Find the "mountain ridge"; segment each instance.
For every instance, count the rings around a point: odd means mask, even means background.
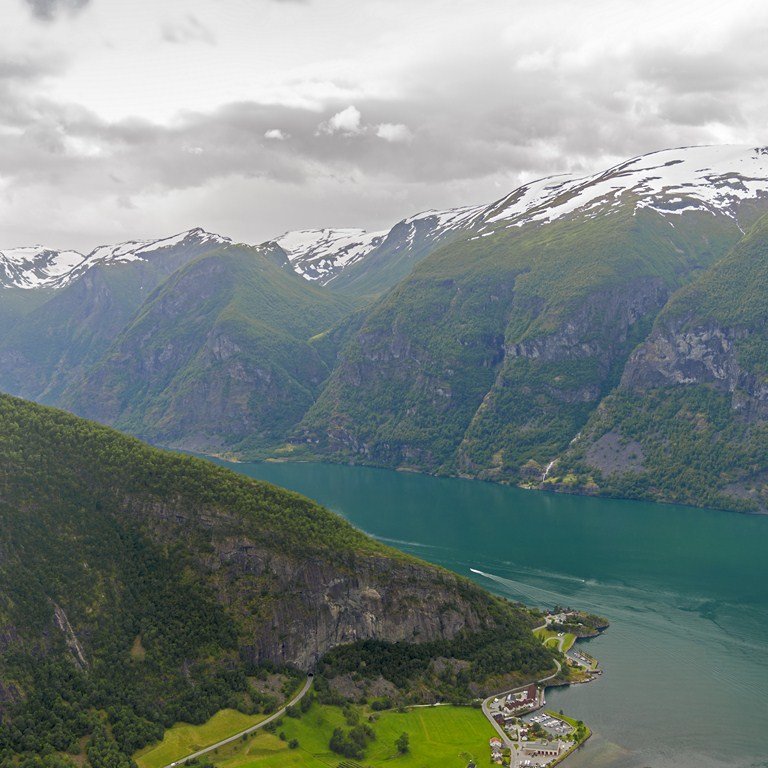
[[[107,268],[96,265],[29,313],[29,327],[19,324],[0,341],[0,388],[64,406],[163,444],[200,451],[255,457],[312,458],[358,462],[582,492],[610,492],[619,485],[589,470],[569,448],[638,365],[636,352],[689,287],[709,275],[726,280],[717,268],[768,208],[768,152],[765,148],[718,146],[666,150],[630,159],[589,177],[553,176],[524,185],[490,205],[426,212],[401,220],[383,236],[350,229],[304,231],[261,246],[220,245],[237,258],[217,258],[221,276],[195,280],[216,249],[179,252],[179,263],[152,277],[152,292],[142,290],[138,271],[128,291],[107,283],[152,265],[139,259]],[[38,298],[40,291],[8,291],[5,312],[12,312],[20,292]],[[624,450],[611,436],[591,456]],[[227,284],[213,306],[202,299],[209,289]],[[121,313],[110,312],[111,300],[127,295]],[[305,254],[315,274],[299,275]],[[751,287],[768,303],[756,273]],[[98,311],[84,311],[101,295]],[[702,347],[697,340],[683,357]],[[720,335],[735,345],[726,327]]]
[[[709,145],[674,148],[643,154],[599,172],[582,176],[574,174],[553,175],[530,181],[491,203],[440,210],[431,209],[406,217],[385,230],[371,232],[357,228],[331,228],[292,230],[258,244],[263,247],[277,246],[283,253],[275,259],[306,279],[337,288],[347,281],[337,279],[353,266],[359,268],[370,257],[373,261],[382,258],[378,251],[415,250],[414,264],[432,248],[412,247],[420,226],[428,229],[419,236],[433,246],[462,232],[476,229],[478,237],[487,236],[501,226],[522,226],[531,222],[545,223],[612,199],[615,206],[624,193],[638,194],[638,208],[649,207],[662,213],[676,215],[689,211],[727,211],[736,208],[736,204],[768,194],[768,148],[748,145]],[[0,285],[22,288],[62,287],[98,263],[122,263],[142,257],[140,253],[170,247],[187,236],[220,244],[232,243],[232,239],[196,228],[169,237],[98,246],[86,255],[37,246],[0,250],[0,271],[4,278]],[[354,274],[350,282],[361,279]]]
[[[0,288],[18,288],[26,290],[46,288],[55,290],[64,287],[98,265],[121,264],[145,259],[156,251],[172,248],[186,241],[194,240],[201,244],[224,244],[232,241],[197,227],[174,235],[154,240],[126,241],[112,245],[99,245],[86,254],[71,250],[59,250],[41,246],[34,246],[0,250],[0,269],[4,278],[0,281]]]

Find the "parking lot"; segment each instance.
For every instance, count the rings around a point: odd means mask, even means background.
[[[555,737],[562,737],[572,733],[573,728],[565,722],[547,714],[542,712],[528,714],[521,719],[528,723],[539,723],[546,732]]]

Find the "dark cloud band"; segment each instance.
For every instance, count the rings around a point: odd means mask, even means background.
[[[52,21],[61,12],[75,12],[80,10],[88,4],[91,0],[23,0],[31,10],[34,17],[41,21]]]

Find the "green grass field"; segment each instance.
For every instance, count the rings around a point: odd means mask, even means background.
[[[467,707],[442,706],[426,708],[415,708],[403,713],[392,711],[380,713],[377,721],[372,724],[378,738],[368,747],[364,760],[356,761],[373,768],[429,768],[433,766],[464,768],[472,757],[482,764],[489,758],[488,739],[496,734],[480,710]],[[340,708],[315,704],[301,719],[285,718],[275,734],[259,731],[245,742],[238,742],[210,755],[211,761],[221,768],[335,768],[345,759],[329,751],[328,744],[334,728],[346,726]],[[393,743],[404,731],[410,736],[410,752],[399,756]],[[290,749],[286,743],[295,737],[299,742],[298,749]],[[279,739],[279,732],[285,733],[286,741]]]
[[[186,723],[178,723],[165,732],[163,740],[142,750],[133,756],[139,768],[160,768],[199,749],[235,734],[266,719],[266,715],[260,714],[250,716],[231,709],[226,709],[218,712],[204,724],[197,726]]]
[[[540,628],[534,632],[535,636],[540,638],[545,646],[557,649],[559,640],[558,633],[552,630],[544,628]],[[574,645],[577,636],[571,633],[565,633],[562,651],[567,652]]]

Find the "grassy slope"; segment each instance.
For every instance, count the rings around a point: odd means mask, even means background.
[[[261,722],[267,717],[263,714],[247,715],[231,708],[219,711],[202,725],[194,725],[187,723],[178,723],[166,730],[161,742],[147,747],[139,751],[133,756],[140,768],[160,768],[204,747],[220,741]]]
[[[561,638],[558,632],[547,629],[538,629],[533,633],[536,637],[540,638],[545,646],[553,648],[558,648]],[[576,635],[569,633],[565,633],[562,638],[563,642],[562,652],[568,651],[574,644],[576,640]]]
[[[674,318],[685,318],[688,326],[693,327],[712,321],[726,327],[761,330],[768,326],[768,248],[768,214],[757,221],[729,254],[701,275],[697,281],[680,291],[669,304],[660,318],[660,324]],[[749,364],[748,360],[742,359],[742,363]]]
[[[655,498],[734,509],[754,509],[768,502],[764,460],[768,452],[768,426],[762,417],[748,419],[733,409],[734,395],[711,381],[637,391],[622,386],[611,396],[586,429],[594,440],[611,430],[639,443],[644,457],[642,471],[597,478],[603,492],[615,495]],[[713,327],[725,329],[733,340],[739,365],[758,387],[768,379],[768,217],[763,217],[728,255],[674,296],[657,320],[656,334],[694,332]],[[596,471],[585,461],[585,446],[578,446],[563,462],[562,471],[572,470],[583,482]]]
[[[545,340],[563,329],[592,299],[597,306],[609,294],[618,306],[633,294],[638,283],[674,290],[695,270],[711,263],[739,234],[733,221],[708,217],[681,217],[674,229],[658,215],[646,211],[634,216],[625,208],[594,220],[557,222],[546,226],[507,230],[490,237],[460,240],[435,252],[374,306],[357,335],[345,346],[339,363],[323,393],[303,421],[305,432],[320,440],[319,450],[387,465],[408,465],[432,471],[467,471],[474,475],[497,462],[503,475],[514,477],[520,466],[531,458],[542,461],[567,444],[601,398],[616,383],[626,356],[653,319],[653,312],[636,322],[625,338],[615,341],[616,331],[597,310],[586,317],[578,342],[608,348],[607,361],[591,357],[554,359],[505,358],[504,346]],[[596,390],[586,400],[578,393],[584,388]],[[541,384],[557,382],[552,395]],[[327,441],[329,432],[344,438]]]
[[[50,298],[50,289],[27,290],[11,287],[0,289],[0,341],[6,336],[18,320],[26,316]]]

